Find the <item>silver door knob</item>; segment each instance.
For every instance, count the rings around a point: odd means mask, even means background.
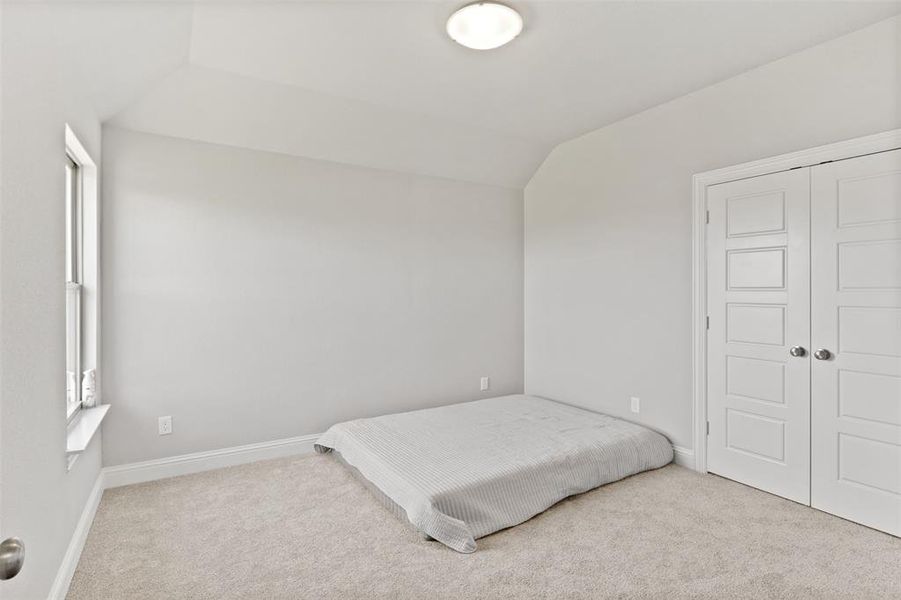
[[[807,352],[805,348],[801,346],[795,346],[790,349],[790,354],[794,357],[801,357],[806,356]]]
[[[18,538],[12,537],[0,542],[0,580],[6,580],[14,577],[21,571],[24,561],[24,554],[25,550],[24,543]]]
[[[821,348],[814,352],[814,357],[819,360],[828,360],[833,356],[829,350]]]

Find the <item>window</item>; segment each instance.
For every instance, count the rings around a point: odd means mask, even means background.
[[[66,438],[67,463],[69,470],[91,442],[110,406],[101,404],[101,379],[97,369],[100,362],[100,270],[98,168],[70,127],[66,124],[65,135],[64,173],[65,231],[65,347],[66,413],[67,417]]]
[[[83,333],[82,329],[83,257],[82,179],[82,168],[67,154],[65,167],[66,187],[65,197],[66,207],[66,367],[66,390],[67,416],[70,420],[81,406],[82,358],[82,347]]]

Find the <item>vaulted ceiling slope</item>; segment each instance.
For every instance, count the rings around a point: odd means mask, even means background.
[[[0,84],[5,102],[40,103],[49,92],[44,82],[49,79],[71,82],[64,89],[70,90],[73,102],[88,104],[99,121],[107,120],[135,101],[158,81],[189,60],[193,10],[191,5],[136,2],[5,2],[1,0],[2,16],[0,35]]]
[[[463,2],[365,0],[356,2],[201,2],[194,5],[138,2],[67,3],[67,11],[88,10],[93,26],[109,29],[101,58],[95,46],[91,68],[105,72],[97,91],[103,117],[116,126],[174,136],[371,167],[522,189],[551,148],[566,140],[739,73],[901,12],[901,2],[836,1],[594,2],[512,0],[526,20],[523,34],[507,46],[488,52],[471,51],[450,41],[443,30],[446,17]],[[145,19],[146,30],[134,25],[134,18]]]
[[[159,134],[395,171],[440,177],[512,188],[522,188],[546,156],[549,149],[546,145],[512,135],[494,132],[418,113],[380,106],[354,99],[308,90],[301,87],[238,75],[222,70],[187,65],[173,73],[142,98],[111,121],[112,125]]]

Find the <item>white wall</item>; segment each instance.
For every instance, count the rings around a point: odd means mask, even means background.
[[[113,405],[104,428],[104,464],[113,465],[319,432],[336,421],[522,391],[522,195],[519,191],[370,169],[104,127],[104,213],[103,230],[105,399]],[[157,434],[157,416],[172,415],[174,434],[162,437]],[[479,393],[479,376],[492,377],[492,391]]]
[[[191,6],[153,3],[3,3],[0,36],[0,353],[0,537],[20,536],[26,544],[25,567],[15,579],[0,583],[0,597],[5,599],[46,599],[101,467],[101,439],[98,435],[67,473],[66,465],[65,360],[65,124],[69,123],[97,164],[101,164],[101,120],[125,107],[141,89],[185,59],[189,37]]]
[[[694,173],[858,136],[901,127],[901,18],[895,18],[812,48],[683,97],[558,146],[535,175],[525,190],[525,391],[646,423],[666,433],[676,445],[691,448],[690,350],[691,254],[691,177]],[[629,413],[629,396],[641,397],[641,415]]]
[[[65,123],[69,123],[95,161],[100,161],[101,127],[76,82],[34,52],[33,39],[24,34],[37,15],[19,7],[4,5],[0,134],[2,177],[0,182],[0,396],[0,465],[2,480],[0,507],[0,539],[13,535],[22,538],[27,548],[24,568],[16,578],[0,583],[3,599],[35,599],[46,598],[87,498],[99,473],[101,456],[99,435],[68,472],[66,462],[65,356],[65,184],[63,167],[65,158]]]

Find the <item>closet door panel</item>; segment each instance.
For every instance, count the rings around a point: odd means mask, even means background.
[[[710,424],[707,455],[709,471],[805,504],[809,503],[809,355],[792,356],[792,346],[809,346],[809,172],[803,169],[717,185],[708,189],[709,226],[708,233],[708,307],[710,322],[708,334],[708,416]]]
[[[896,535],[901,535],[901,150],[897,150],[812,167],[812,208],[811,219],[812,347],[830,352],[811,364],[812,400],[812,453],[811,502],[814,507]]]

